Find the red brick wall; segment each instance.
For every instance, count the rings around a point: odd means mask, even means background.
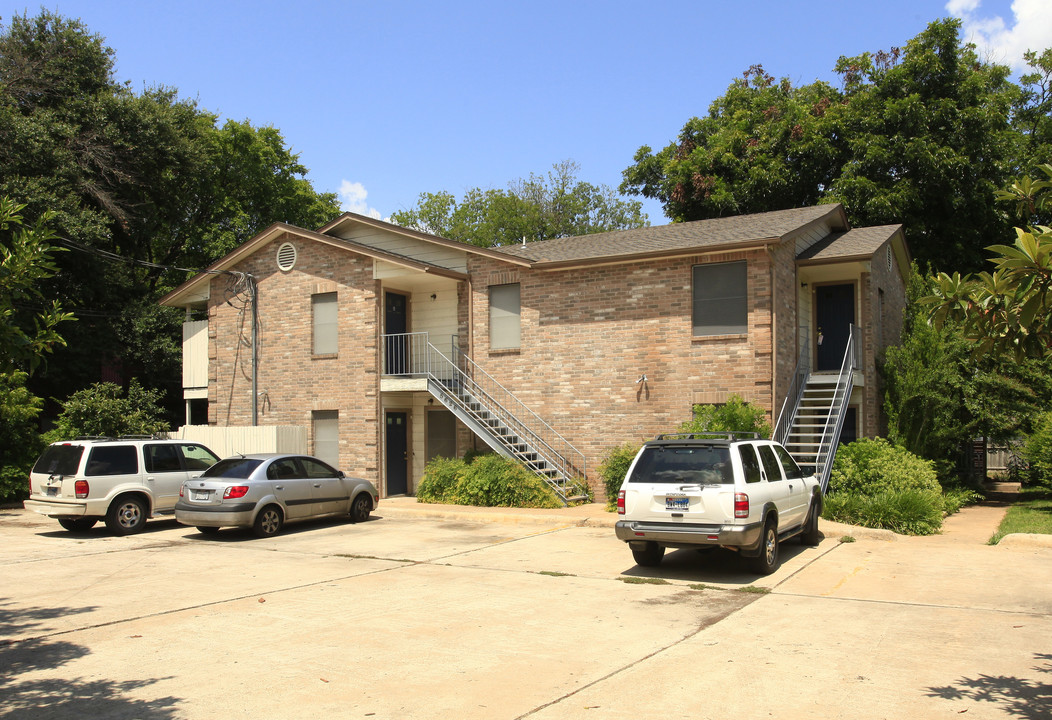
[[[671,430],[690,417],[694,403],[723,402],[733,392],[771,411],[771,272],[769,254],[762,250],[551,272],[521,269],[486,258],[471,257],[473,354],[479,364],[586,455],[590,480],[597,483],[597,464],[609,449],[626,441],[637,442]],[[694,339],[692,335],[692,268],[694,264],[748,260],[748,334]],[[489,349],[488,285],[521,283],[521,349],[514,351]],[[645,386],[636,380],[645,373],[648,380]]]
[[[379,449],[378,337],[379,319],[378,283],[373,279],[372,260],[316,243],[294,241],[299,255],[294,269],[286,273],[277,269],[275,255],[284,238],[280,238],[247,258],[235,269],[255,275],[259,291],[259,352],[258,389],[260,396],[258,419],[259,425],[303,425],[312,433],[312,410],[339,410],[340,468],[352,475],[377,481]],[[220,425],[250,425],[252,421],[251,376],[251,307],[245,292],[235,297],[228,291],[235,279],[222,274],[212,279],[209,306],[210,368],[209,397],[209,423]],[[337,355],[312,357],[312,293],[337,292],[339,345]]]
[[[863,402],[862,433],[866,436],[885,435],[887,428],[882,406],[884,393],[877,367],[878,359],[886,347],[900,343],[905,306],[905,289],[897,259],[892,252],[890,269],[888,261],[889,240],[874,255],[871,264],[871,273],[863,275],[861,325],[865,349],[863,361],[867,378]],[[883,290],[883,307],[881,312],[881,294]]]

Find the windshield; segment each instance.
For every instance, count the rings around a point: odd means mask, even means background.
[[[647,483],[728,484],[734,483],[728,447],[698,446],[654,446],[644,448],[630,477],[630,482]]]
[[[242,479],[248,478],[252,471],[261,464],[262,460],[258,459],[244,458],[229,458],[220,461],[203,472],[200,477],[216,477]]]
[[[73,475],[77,473],[84,449],[84,445],[60,444],[58,445],[50,445],[43,453],[34,466],[32,472],[51,475]]]

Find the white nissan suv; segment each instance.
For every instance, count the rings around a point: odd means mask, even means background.
[[[219,458],[205,446],[195,442],[138,437],[118,438],[81,438],[49,445],[32,468],[30,475],[30,498],[24,504],[25,508],[56,519],[65,530],[83,532],[93,527],[97,521],[104,519],[110,532],[117,535],[126,535],[142,531],[149,516],[172,516],[183,484],[217,462]]]
[[[816,476],[806,475],[781,445],[752,433],[696,433],[659,436],[643,445],[629,469],[618,496],[617,537],[629,544],[637,565],[658,566],[666,549],[715,546],[732,549],[748,559],[756,572],[767,575],[779,567],[779,543],[797,535],[805,545],[819,544],[818,519],[822,511],[822,492]]]

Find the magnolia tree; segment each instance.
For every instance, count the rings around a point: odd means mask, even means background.
[[[1025,229],[1016,227],[1016,239],[1012,245],[993,245],[986,248],[993,253],[994,272],[980,272],[976,276],[941,273],[936,277],[936,292],[924,300],[931,305],[931,319],[938,327],[951,319],[960,323],[967,338],[976,341],[975,354],[1010,353],[1017,357],[1052,358],[1052,226],[1034,224]],[[998,196],[1016,203],[1017,212],[1029,219],[1046,217],[1052,205],[1052,164],[1045,164],[1038,167],[1050,180],[1020,179]]]

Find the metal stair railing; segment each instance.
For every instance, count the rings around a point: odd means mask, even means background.
[[[810,343],[808,330],[806,326],[801,326],[801,335],[806,339],[801,344],[801,348],[797,365],[772,435],[773,439],[784,445],[789,436],[806,388],[807,379],[810,373]]]
[[[847,345],[828,413],[816,458],[816,469],[823,492],[827,491],[832,465],[846,414],[845,410],[849,402],[854,380],[854,372],[859,366],[859,358],[861,349],[859,328],[851,324]]]
[[[429,341],[428,333],[383,335],[384,358],[383,373],[387,375],[427,377],[430,391],[451,410],[459,410],[475,419],[476,428],[498,444],[494,448],[511,457],[516,458],[548,483],[564,503],[568,501],[568,491],[573,483],[585,481],[586,459],[581,452],[460,350],[454,335],[450,344],[451,359]],[[499,431],[503,427],[508,434]]]

